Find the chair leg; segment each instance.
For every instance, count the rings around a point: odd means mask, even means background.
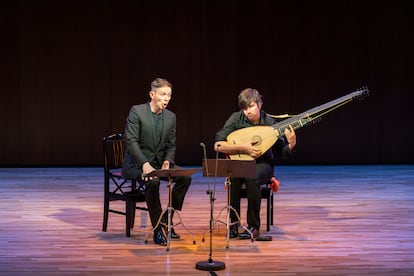
[[[131,209],[131,215],[130,228],[133,228],[134,226],[135,221],[136,209],[136,204],[135,200],[132,204]]]
[[[104,203],[103,220],[102,231],[105,232],[107,231],[108,220],[109,210],[109,198],[105,195],[104,199]]]
[[[271,195],[270,212],[270,225],[272,225],[273,227],[274,223],[274,195],[272,191]]]
[[[129,237],[131,236],[131,232],[132,216],[131,218],[132,210],[132,203],[130,199],[128,199],[124,202],[126,202],[126,208],[125,206],[126,214],[125,212],[126,222],[126,226],[125,224],[126,230],[126,236]]]
[[[267,222],[266,229],[268,233],[270,231],[271,217],[271,210],[272,212],[270,200],[271,200],[271,193],[270,191],[269,197],[267,199]]]
[[[129,237],[131,236],[131,229],[133,229],[135,220],[136,206],[136,202],[127,198],[126,203],[126,214],[125,212],[126,220],[126,236]]]

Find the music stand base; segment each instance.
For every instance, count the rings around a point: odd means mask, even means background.
[[[224,262],[208,260],[206,261],[201,261],[196,263],[196,269],[207,271],[214,271],[221,270],[225,269],[225,264]]]

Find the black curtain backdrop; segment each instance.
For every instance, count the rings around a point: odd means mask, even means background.
[[[237,94],[247,86],[258,89],[264,96],[264,110],[272,114],[296,114],[349,93],[365,85],[371,90],[370,96],[361,102],[352,102],[325,116],[321,122],[297,130],[297,153],[289,159],[280,160],[280,164],[352,164],[413,163],[414,146],[409,140],[412,124],[410,111],[413,97],[414,1],[379,1],[278,1],[270,0],[234,1],[199,0],[169,1],[87,0],[35,1],[0,1],[0,166],[98,166],[102,164],[101,137],[114,132],[122,132],[130,106],[147,101],[150,82],[157,77],[168,78],[175,88],[169,108],[177,114],[177,162],[183,165],[201,165],[202,155],[201,141],[206,144],[208,157],[215,158],[212,147],[215,134],[231,113],[237,110]]]

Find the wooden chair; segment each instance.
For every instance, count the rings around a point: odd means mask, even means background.
[[[148,211],[147,207],[139,206],[136,204],[145,202],[145,195],[146,187],[135,179],[124,179],[121,174],[124,158],[124,138],[122,133],[116,133],[102,138],[103,145],[104,165],[104,206],[102,231],[106,232],[108,223],[108,219],[109,213],[115,213],[125,216],[126,236],[130,237],[132,227],[133,229],[135,218],[135,210],[138,209]],[[122,210],[118,208],[111,208],[110,203],[114,201],[125,201],[125,208]]]
[[[273,210],[274,206],[274,198],[273,191],[271,187],[271,184],[261,184],[261,197],[262,199],[266,199],[266,231],[269,232],[270,230],[270,226],[274,224],[274,214]],[[241,191],[241,198],[247,198],[246,189],[244,185],[243,184]]]

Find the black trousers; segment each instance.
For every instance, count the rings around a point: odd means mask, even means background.
[[[160,182],[160,178],[155,178],[146,182],[146,192],[145,197],[151,221],[152,226],[155,227],[162,212],[162,206],[161,206],[159,190],[161,181]],[[185,196],[188,190],[191,183],[191,177],[184,177],[180,176],[173,179],[172,200],[171,204],[174,209],[180,211],[182,208]],[[161,180],[169,181],[168,180],[161,178]]]
[[[247,185],[246,186],[246,191],[248,204],[247,209],[247,221],[248,227],[253,227],[260,230],[260,219],[261,197],[261,190],[260,188],[261,184],[269,183],[270,179],[274,173],[274,167],[266,163],[256,163],[256,178],[230,178],[231,185],[230,200],[230,204],[237,212],[240,216],[240,211],[241,189],[243,184]],[[232,210],[230,216],[232,223],[238,220],[237,216]]]

